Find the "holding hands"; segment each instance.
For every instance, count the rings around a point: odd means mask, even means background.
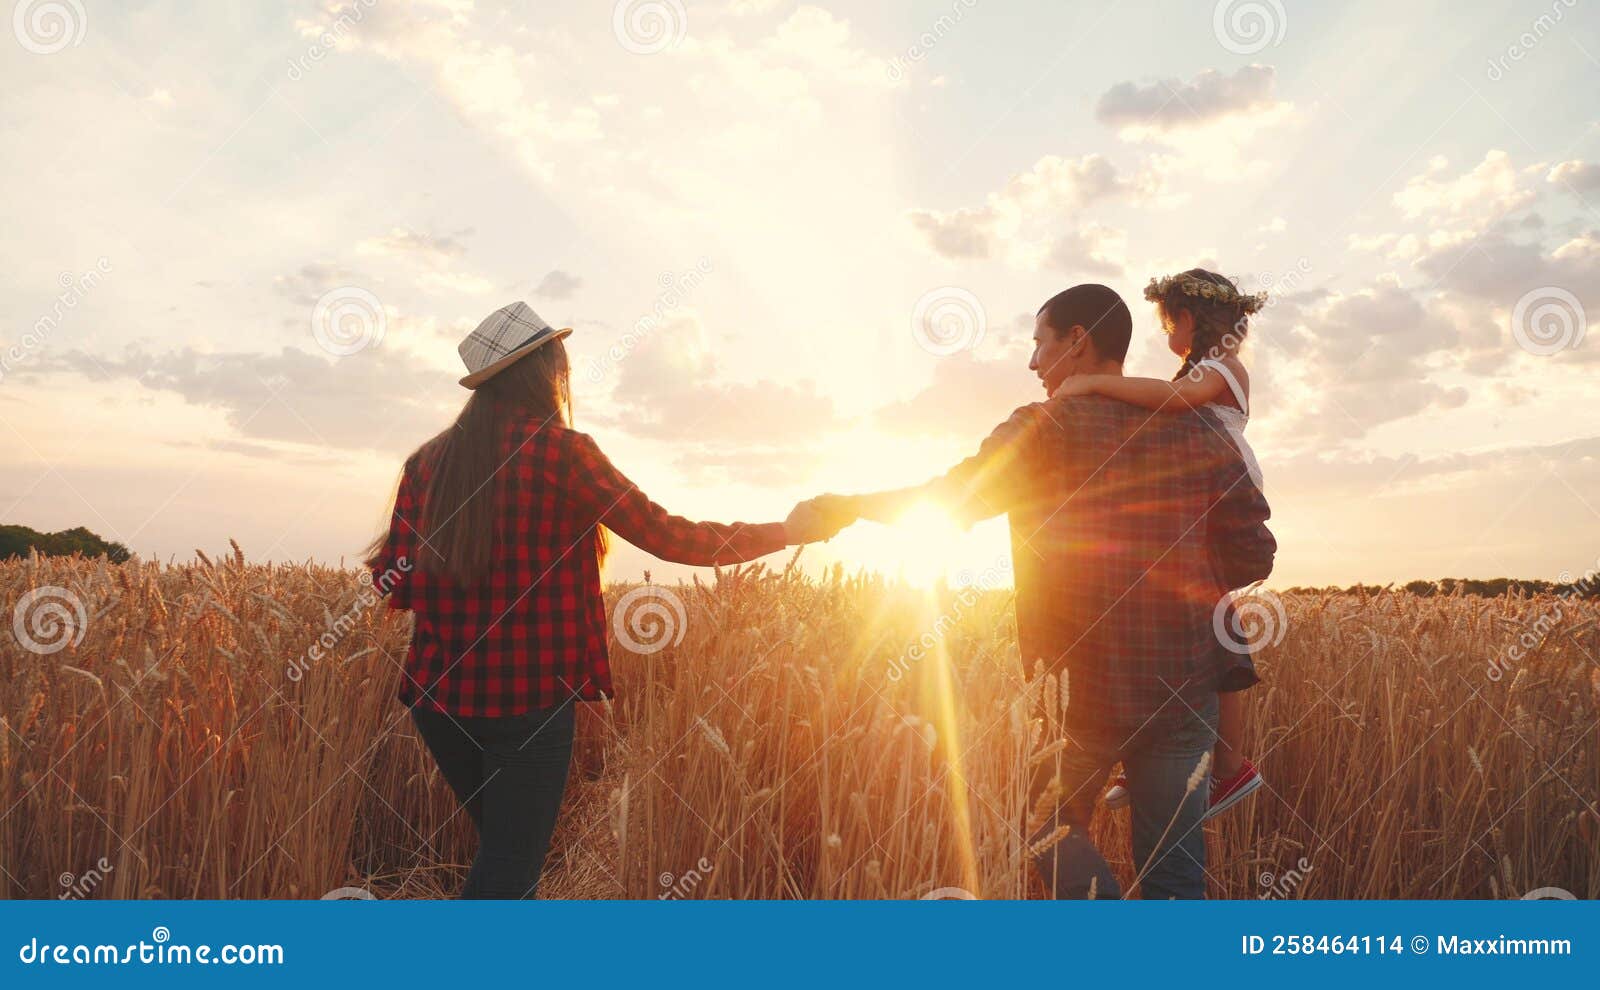
[[[808,543],[829,540],[841,530],[860,518],[859,497],[825,494],[797,503],[784,523],[790,543]]]

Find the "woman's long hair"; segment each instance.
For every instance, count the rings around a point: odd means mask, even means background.
[[[502,421],[508,417],[536,420],[542,428],[552,422],[570,427],[572,418],[568,356],[559,338],[536,349],[474,390],[452,425],[420,446],[413,456],[428,468],[428,484],[421,494],[420,519],[413,521],[421,538],[417,571],[439,576],[460,587],[471,587],[487,574],[493,554],[496,531],[494,475],[505,467],[499,445]],[[369,567],[383,550],[388,534],[386,528],[366,549]],[[603,558],[607,542],[604,530],[597,527],[596,550]]]

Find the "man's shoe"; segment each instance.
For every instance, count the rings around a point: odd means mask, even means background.
[[[1249,759],[1244,759],[1240,768],[1235,774],[1225,780],[1211,777],[1210,805],[1205,817],[1208,819],[1217,817],[1251,794],[1264,783],[1264,779],[1255,765]]]

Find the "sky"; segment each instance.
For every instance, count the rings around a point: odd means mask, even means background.
[[[48,531],[82,524],[151,558],[183,560],[237,541],[249,559],[353,561],[385,517],[401,460],[460,410],[458,340],[494,308],[522,298],[553,325],[570,327],[576,421],[656,502],[695,519],[780,520],[799,497],[922,482],[965,457],[1013,408],[1044,397],[1026,366],[1036,308],[1065,286],[1092,280],[1116,287],[1135,313],[1128,373],[1167,378],[1176,370],[1142,290],[1151,277],[1201,265],[1270,295],[1244,351],[1253,379],[1250,436],[1264,469],[1280,551],[1273,586],[1465,576],[1574,577],[1600,565],[1600,327],[1600,128],[1600,12],[1582,0],[1521,3],[1001,3],[991,0],[830,4],[750,0],[630,0],[562,5],[439,0],[218,4],[20,0],[0,50],[0,153],[5,205],[0,268],[0,521]],[[965,533],[863,524],[802,555],[803,562],[966,581],[1005,561],[1003,519]],[[616,581],[688,574],[621,547],[607,569]]]

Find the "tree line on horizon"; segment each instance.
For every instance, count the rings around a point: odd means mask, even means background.
[[[1500,577],[1488,579],[1448,578],[1433,581],[1415,580],[1399,585],[1398,589],[1419,597],[1464,595],[1491,598],[1514,594],[1529,596],[1540,594],[1555,594],[1586,599],[1600,598],[1600,580],[1592,578],[1563,582],[1534,579],[1516,579]],[[1357,584],[1342,588],[1336,585],[1318,586],[1297,586],[1286,589],[1287,593],[1321,593],[1336,592],[1371,596],[1386,591],[1396,590],[1397,586],[1392,583],[1385,585]]]
[[[128,548],[119,542],[108,541],[82,526],[51,533],[42,533],[25,525],[0,525],[0,560],[27,556],[35,551],[42,556],[68,556],[80,554],[86,557],[105,557],[113,563],[124,563],[133,556]]]

